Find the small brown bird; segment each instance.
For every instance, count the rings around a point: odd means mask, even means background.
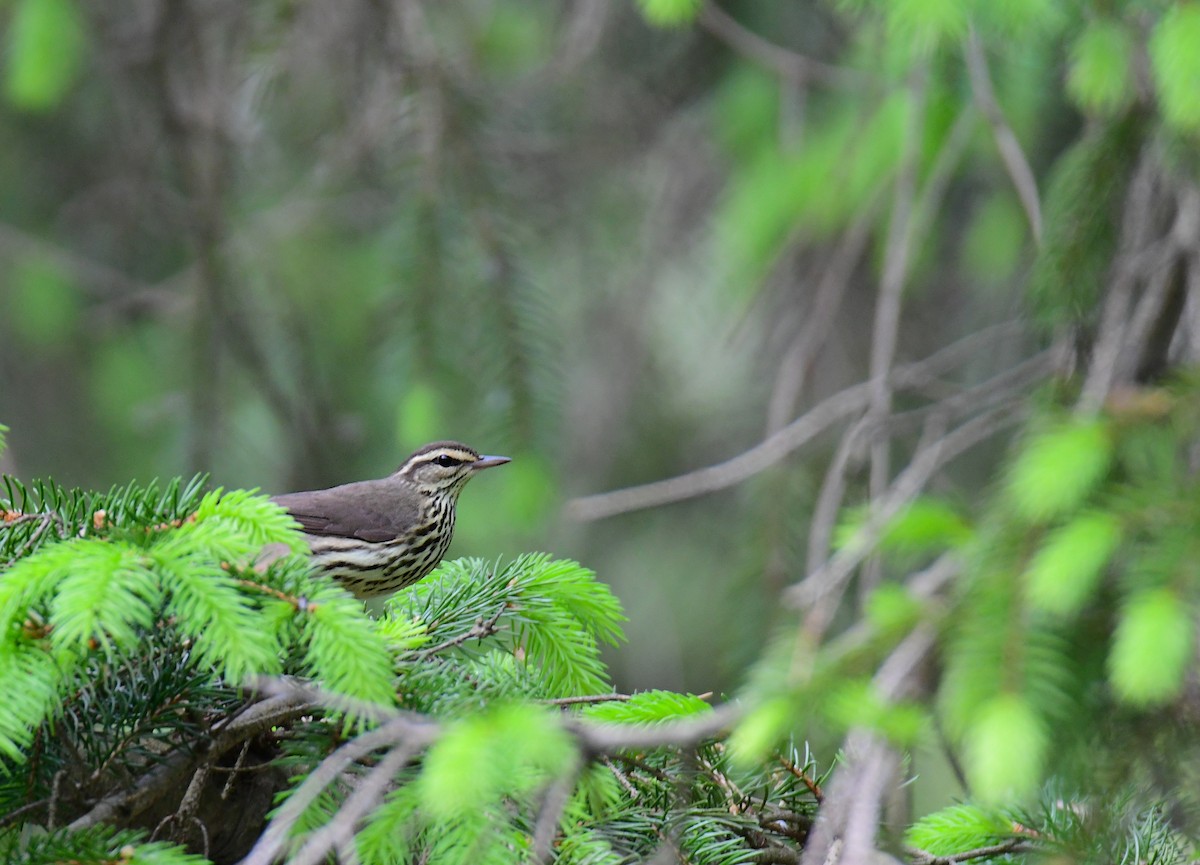
[[[440,441],[423,446],[408,457],[395,473],[385,478],[351,483],[321,490],[280,495],[271,498],[300,523],[307,536],[314,564],[343,584],[356,597],[365,598],[393,593],[422,579],[439,564],[452,539],[457,499],[465,483],[480,470],[510,462],[510,457],[481,455],[469,446],[453,441]]]

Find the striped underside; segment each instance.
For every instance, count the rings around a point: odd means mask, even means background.
[[[338,579],[355,597],[364,598],[389,594],[417,582],[434,569],[446,553],[452,538],[455,517],[453,501],[448,506],[435,507],[434,519],[391,541],[369,542],[357,538],[328,535],[306,535],[314,563],[328,575]]]

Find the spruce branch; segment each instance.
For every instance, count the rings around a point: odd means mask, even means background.
[[[951,865],[975,859],[992,858],[1013,853],[1036,852],[1042,848],[1025,838],[1013,838],[1002,842],[957,853],[940,856],[915,848],[908,848],[906,852],[912,865]]]
[[[875,382],[868,380],[843,390],[819,402],[798,418],[743,452],[725,461],[664,480],[576,498],[567,503],[566,513],[575,520],[589,521],[696,497],[733,486],[769,468],[836,425],[860,413],[870,405]],[[887,374],[889,386],[896,391],[918,387],[977,357],[985,343],[1010,339],[1020,332],[1020,325],[1006,323],[982,330],[937,351],[921,361],[894,366]]]
[[[139,778],[131,788],[120,790],[101,799],[86,813],[73,821],[68,828],[77,831],[122,818],[136,816],[179,784],[205,760],[214,760],[247,740],[312,712],[318,707],[309,694],[301,690],[293,690],[253,704],[243,712],[213,726],[211,739],[198,742],[194,750],[180,749],[163,759],[160,764]]]

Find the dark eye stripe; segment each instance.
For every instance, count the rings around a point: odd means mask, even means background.
[[[463,461],[447,454],[441,454],[432,461],[443,467],[451,467],[461,465]]]

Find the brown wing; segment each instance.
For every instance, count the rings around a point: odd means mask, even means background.
[[[284,507],[308,534],[358,538],[370,542],[387,542],[407,531],[417,523],[419,515],[415,491],[386,480],[365,481],[322,490],[274,496],[272,500]]]

